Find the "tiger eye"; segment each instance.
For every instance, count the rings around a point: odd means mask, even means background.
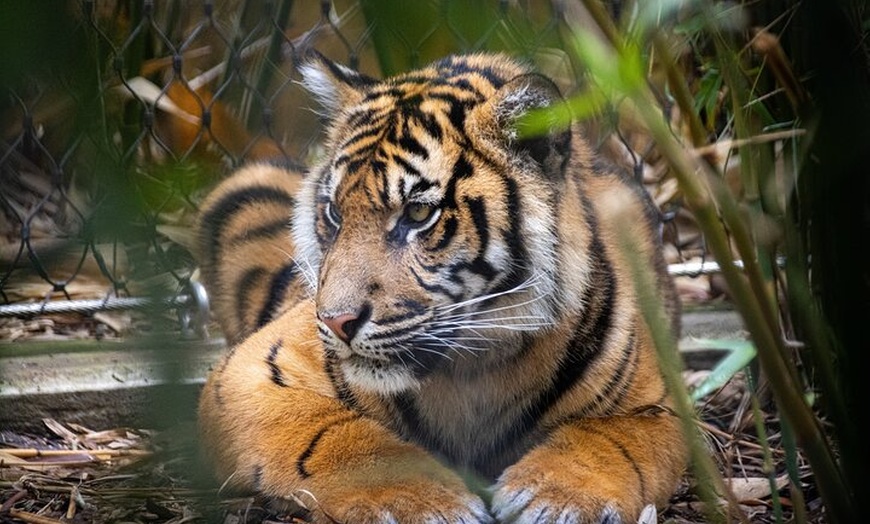
[[[405,217],[412,222],[419,224],[424,222],[430,218],[435,209],[432,205],[417,203],[412,203],[405,207]]]

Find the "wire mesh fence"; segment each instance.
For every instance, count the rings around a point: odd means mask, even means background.
[[[0,239],[0,317],[24,317],[61,311],[92,312],[160,304],[184,309],[198,295],[190,283],[196,269],[190,253],[190,229],[200,198],[221,178],[245,162],[261,160],[305,163],[318,154],[321,124],[312,102],[298,83],[300,60],[310,48],[376,77],[397,73],[454,52],[498,50],[527,58],[569,94],[584,83],[584,70],[570,51],[572,36],[591,27],[581,5],[558,0],[387,2],[382,0],[299,2],[289,0],[216,2],[129,0],[80,0],[49,9],[37,2],[33,8],[22,8],[10,39],[13,57],[0,100]],[[606,154],[644,178],[670,222],[667,231],[673,263],[704,254],[698,235],[681,205],[663,162],[657,160],[654,145],[644,133],[618,126],[615,112],[600,119],[588,130]],[[26,34],[25,27],[48,27],[53,33]]]

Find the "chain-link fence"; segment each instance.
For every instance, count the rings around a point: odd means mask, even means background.
[[[383,0],[299,2],[289,0],[212,2],[129,0],[84,0],[17,8],[7,36],[8,67],[0,103],[0,261],[0,317],[22,317],[71,311],[83,314],[166,303],[171,306],[195,304],[189,282],[195,268],[190,253],[190,227],[202,195],[233,168],[250,160],[275,159],[304,163],[317,154],[320,124],[313,103],[297,83],[299,59],[310,48],[376,77],[395,73],[457,51],[502,50],[528,59],[569,93],[583,83],[583,69],[570,51],[574,35],[591,27],[580,4],[557,0],[388,2]],[[649,139],[644,133],[615,129],[616,113],[602,118],[591,132],[604,151],[643,177],[675,225],[687,219]],[[698,235],[692,227],[669,228],[672,263],[701,253]]]

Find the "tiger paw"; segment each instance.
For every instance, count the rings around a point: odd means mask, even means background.
[[[496,485],[492,501],[492,512],[499,523],[526,524],[569,523],[617,524],[635,522],[642,505],[638,493],[630,493],[631,488],[623,485],[621,489],[609,478],[569,466],[552,467],[546,470],[534,468],[519,468],[515,466],[506,471]]]
[[[306,491],[310,497],[302,497],[309,509],[313,522],[367,524],[483,524],[494,523],[482,499],[461,487],[433,482],[427,479],[413,480],[406,479],[382,485],[356,485],[352,482],[343,488]]]

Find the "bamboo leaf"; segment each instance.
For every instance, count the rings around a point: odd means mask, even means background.
[[[720,361],[707,377],[691,394],[692,401],[697,401],[720,388],[733,378],[735,374],[745,368],[756,357],[756,348],[750,341],[731,339],[699,339],[693,342],[702,347],[724,349],[729,351],[728,355]]]

